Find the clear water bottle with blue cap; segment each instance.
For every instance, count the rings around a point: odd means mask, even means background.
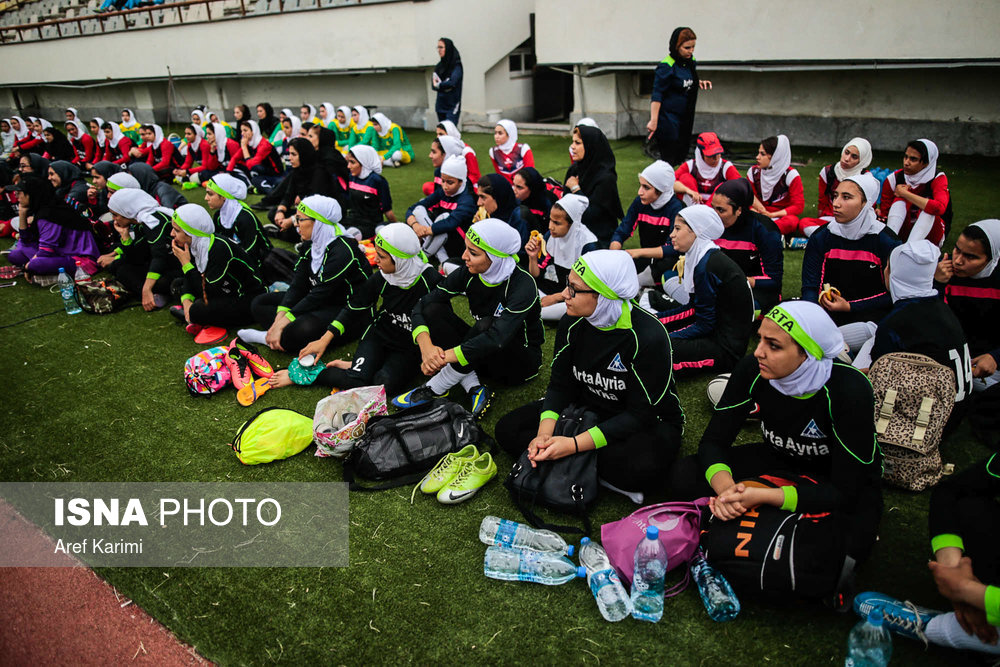
[[[567,544],[565,540],[556,533],[548,530],[535,529],[531,526],[493,516],[485,516],[481,524],[479,535],[480,541],[487,545],[505,546],[511,548],[520,548],[534,551],[566,554],[572,556],[574,552],[574,547]]]
[[[633,609],[632,614],[637,620],[657,622],[662,618],[664,602],[664,584],[667,567],[667,554],[658,538],[659,530],[656,526],[648,526],[643,540],[636,547],[634,558],[634,568],[631,599]]]
[[[848,654],[845,660],[845,667],[884,667],[888,664],[892,654],[892,642],[889,630],[884,626],[882,612],[878,609],[873,609],[869,613],[867,618],[859,622],[850,632],[848,640]]]
[[[487,577],[507,581],[525,581],[549,585],[563,584],[575,578],[582,578],[586,576],[586,568],[576,566],[567,558],[551,552],[539,552],[522,549],[514,549],[498,546],[491,546],[486,551],[484,562],[484,572]]]
[[[730,584],[720,572],[706,561],[703,550],[699,548],[695,553],[690,565],[691,575],[697,585],[700,596],[708,614],[713,621],[722,622],[734,619],[740,613],[740,604]]]
[[[59,267],[57,282],[65,310],[68,315],[74,315],[83,311],[76,300],[74,282],[68,275],[63,267]]]
[[[594,596],[601,614],[607,621],[616,622],[625,619],[631,612],[631,601],[605,551],[601,545],[585,537],[581,541],[579,553],[580,564],[586,569],[587,582]]]

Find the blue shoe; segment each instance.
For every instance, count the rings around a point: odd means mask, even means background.
[[[808,238],[802,237],[794,237],[789,240],[787,244],[787,248],[791,250],[804,250],[806,247],[808,242]]]
[[[395,397],[391,401],[392,405],[399,408],[407,408],[412,407],[426,403],[437,398],[442,398],[447,396],[449,392],[447,391],[440,395],[436,394],[427,384]]]
[[[862,619],[867,618],[870,611],[877,609],[882,613],[884,623],[889,629],[897,634],[913,639],[921,641],[926,645],[928,641],[924,633],[928,621],[945,612],[919,607],[908,601],[902,601],[874,591],[867,591],[857,595],[854,600],[854,610]]]
[[[490,406],[495,396],[495,392],[484,385],[477,385],[470,390],[469,394],[471,401],[471,412],[474,418],[479,419],[483,417]]]

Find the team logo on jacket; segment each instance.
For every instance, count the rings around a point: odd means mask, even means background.
[[[621,360],[620,353],[616,353],[613,359],[607,368],[611,371],[618,372],[627,372],[627,369]]]
[[[812,418],[800,435],[803,437],[813,439],[825,438],[826,436],[819,428],[814,419]]]
[[[500,317],[504,311],[504,309],[503,304],[498,304],[496,309],[494,313],[494,317]]]

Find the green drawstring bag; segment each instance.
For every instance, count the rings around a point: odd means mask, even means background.
[[[290,409],[272,407],[263,409],[241,426],[231,445],[242,464],[253,465],[287,458],[301,452],[313,442],[313,419]]]

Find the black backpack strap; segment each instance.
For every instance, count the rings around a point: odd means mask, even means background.
[[[533,527],[548,530],[564,533],[578,533],[585,536],[591,535],[592,527],[589,515],[585,505],[582,493],[576,493],[583,490],[575,485],[572,488],[577,506],[577,512],[583,522],[583,530],[577,527],[546,522],[539,517],[535,511],[535,507],[538,490],[551,470],[551,466],[545,466],[544,471],[540,474],[540,481],[530,500],[530,504],[525,504],[520,489],[510,494],[517,508]]]

